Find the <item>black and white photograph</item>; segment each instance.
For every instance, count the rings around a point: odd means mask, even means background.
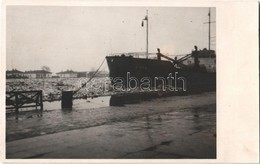
[[[80,158],[153,159],[198,159],[216,159],[216,44],[216,33],[215,8],[207,7],[79,7],[19,6],[9,6],[7,10],[7,59],[6,82],[6,157],[11,159],[28,158]]]
[[[5,9],[6,33],[5,104],[5,159],[193,159],[216,160],[218,156],[217,147],[218,135],[217,131],[218,117],[217,113],[219,109],[217,102],[218,92],[218,71],[222,66],[219,61],[218,40],[218,24],[217,9],[214,5],[210,6],[118,6],[28,5],[7,5]]]

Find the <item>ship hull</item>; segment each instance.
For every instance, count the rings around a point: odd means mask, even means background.
[[[183,69],[174,67],[173,63],[169,61],[151,59],[137,58],[126,56],[107,56],[106,58],[109,70],[109,76],[113,79],[119,78],[123,79],[123,87],[133,87],[127,82],[134,78],[139,81],[138,86],[143,79],[148,77],[151,81],[151,86],[157,86],[163,84],[170,85],[174,87],[176,91],[181,88],[187,91],[193,91],[198,90],[196,91],[215,90],[216,88],[216,72],[209,72],[190,69]],[[112,79],[112,84],[116,83],[116,81]],[[165,83],[160,79],[165,78]],[[170,83],[169,79],[175,79]],[[184,89],[184,87],[184,80],[186,85]]]

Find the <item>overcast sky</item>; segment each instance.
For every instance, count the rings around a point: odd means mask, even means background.
[[[156,48],[160,48],[163,54],[167,54],[174,55],[190,53],[194,46],[197,45],[199,49],[208,48],[208,25],[203,23],[208,21],[208,12],[209,8],[201,8],[159,7],[146,8],[142,7],[59,7],[27,6],[8,6],[7,11],[7,69],[17,68],[22,71],[39,69],[43,66],[49,66],[53,73],[68,69],[72,69],[76,71],[87,71],[98,67],[108,53],[127,52],[144,52],[146,49],[146,38],[145,27],[141,26],[142,19],[145,17],[147,8],[149,12],[149,52],[156,52]],[[211,8],[211,19],[215,22],[215,8]],[[216,36],[215,30],[216,24],[213,22],[211,36]],[[215,38],[212,38],[212,49],[215,49]],[[106,63],[101,69],[107,69]]]

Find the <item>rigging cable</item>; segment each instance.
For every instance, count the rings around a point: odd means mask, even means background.
[[[95,72],[86,83],[82,84],[82,86],[73,92],[73,94],[77,93],[79,90],[86,86],[86,84],[90,82],[95,76],[99,71],[99,70],[103,64],[105,60],[105,58],[104,58],[101,64]]]

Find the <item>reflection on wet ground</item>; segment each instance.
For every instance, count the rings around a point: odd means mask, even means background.
[[[28,151],[27,155],[21,155],[21,158],[110,158],[216,158],[216,107],[215,92],[196,95],[161,98],[155,99],[134,104],[127,104],[123,106],[113,107],[101,103],[99,108],[92,108],[84,109],[89,102],[74,104],[75,108],[71,110],[49,110],[38,113],[25,114],[16,120],[11,117],[7,118],[6,141],[7,139],[7,158],[20,158],[18,150],[23,148],[23,151]],[[25,149],[21,146],[27,142],[35,142],[40,145],[45,148],[43,152],[54,152],[44,154],[39,157],[29,148]],[[58,144],[57,148],[48,147],[48,142],[52,142],[52,137],[54,142],[59,142],[55,140],[65,140],[62,145]],[[71,145],[70,150],[64,149],[65,143]],[[47,139],[47,143],[41,142]],[[37,140],[34,136],[39,136]]]

